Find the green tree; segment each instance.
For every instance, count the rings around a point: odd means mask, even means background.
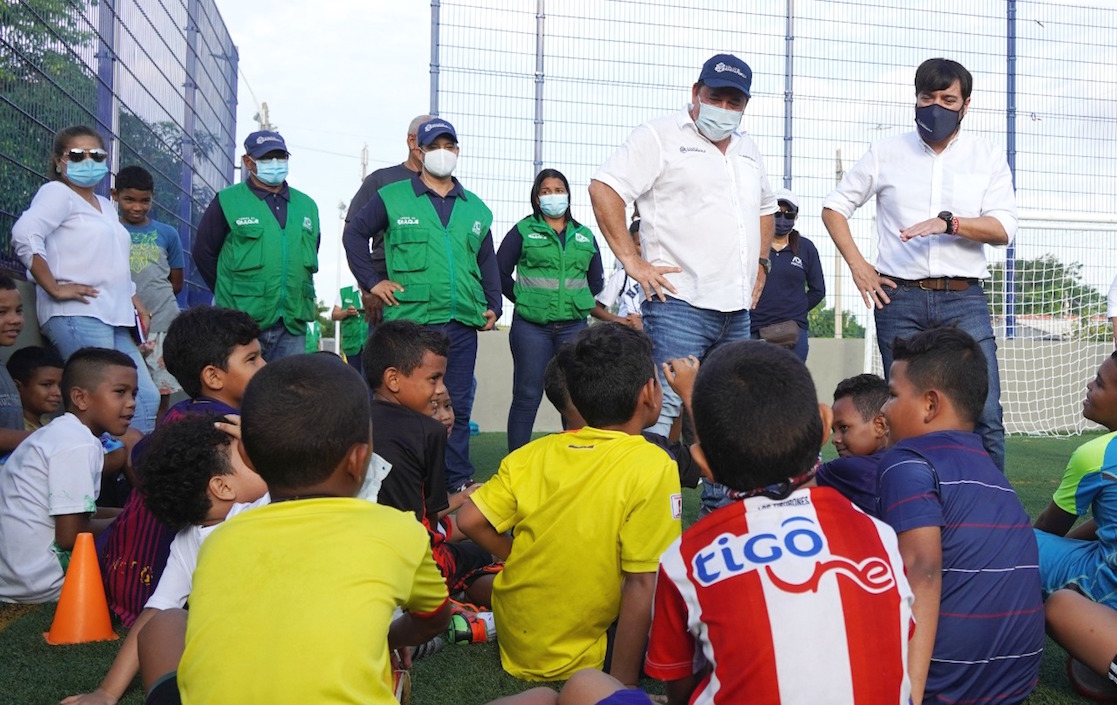
[[[322,331],[322,338],[327,338],[331,339],[334,337],[335,329],[334,321],[330,317],[330,312],[332,312],[332,306],[327,305],[320,299],[316,301],[316,315]]]
[[[1078,262],[1064,263],[1053,254],[1049,253],[1037,258],[1016,260],[1014,267],[1014,314],[1019,315],[1041,315],[1075,319],[1070,338],[1076,339],[1102,341],[1108,339],[1107,324],[1104,318],[1106,310],[1106,296],[1083,281],[1083,264]],[[1006,312],[1006,263],[994,263],[989,266],[991,276],[983,284],[993,316],[1003,316]]]
[[[809,336],[820,338],[833,338],[835,329],[834,324],[834,308],[826,308],[819,305],[808,313]],[[842,332],[843,338],[865,338],[865,329],[850,311],[842,310]]]

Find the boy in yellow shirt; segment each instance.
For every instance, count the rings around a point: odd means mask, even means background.
[[[637,683],[651,618],[651,602],[659,556],[681,533],[681,496],[677,465],[663,450],[645,440],[640,432],[658,418],[662,396],[648,338],[642,333],[613,322],[583,330],[561,361],[572,401],[588,424],[580,430],[540,438],[507,456],[494,477],[475,491],[459,513],[458,526],[472,540],[507,563],[493,585],[493,605],[503,668],[513,676],[536,681],[563,680],[585,667],[603,668],[627,686]]]

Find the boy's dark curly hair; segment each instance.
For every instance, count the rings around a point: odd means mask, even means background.
[[[214,414],[198,414],[188,416],[158,428],[144,441],[137,462],[137,473],[142,479],[141,489],[145,505],[158,520],[177,531],[188,526],[202,524],[212,506],[207,490],[210,479],[215,476],[232,474],[233,470],[227,454],[228,447],[233,439],[214,425],[221,417]]]

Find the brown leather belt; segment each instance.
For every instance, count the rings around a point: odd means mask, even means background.
[[[917,280],[908,280],[881,273],[880,276],[890,279],[902,286],[918,288],[927,291],[965,291],[971,286],[980,284],[977,278],[956,278],[946,277],[928,278]]]

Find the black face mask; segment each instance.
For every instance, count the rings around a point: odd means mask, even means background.
[[[787,236],[794,228],[796,217],[795,215],[789,215],[781,212],[775,214],[775,221],[774,223],[775,235],[780,236]]]
[[[922,138],[929,143],[935,143],[940,142],[953,134],[958,127],[961,120],[961,109],[954,111],[937,104],[934,104],[915,108],[915,121]]]

